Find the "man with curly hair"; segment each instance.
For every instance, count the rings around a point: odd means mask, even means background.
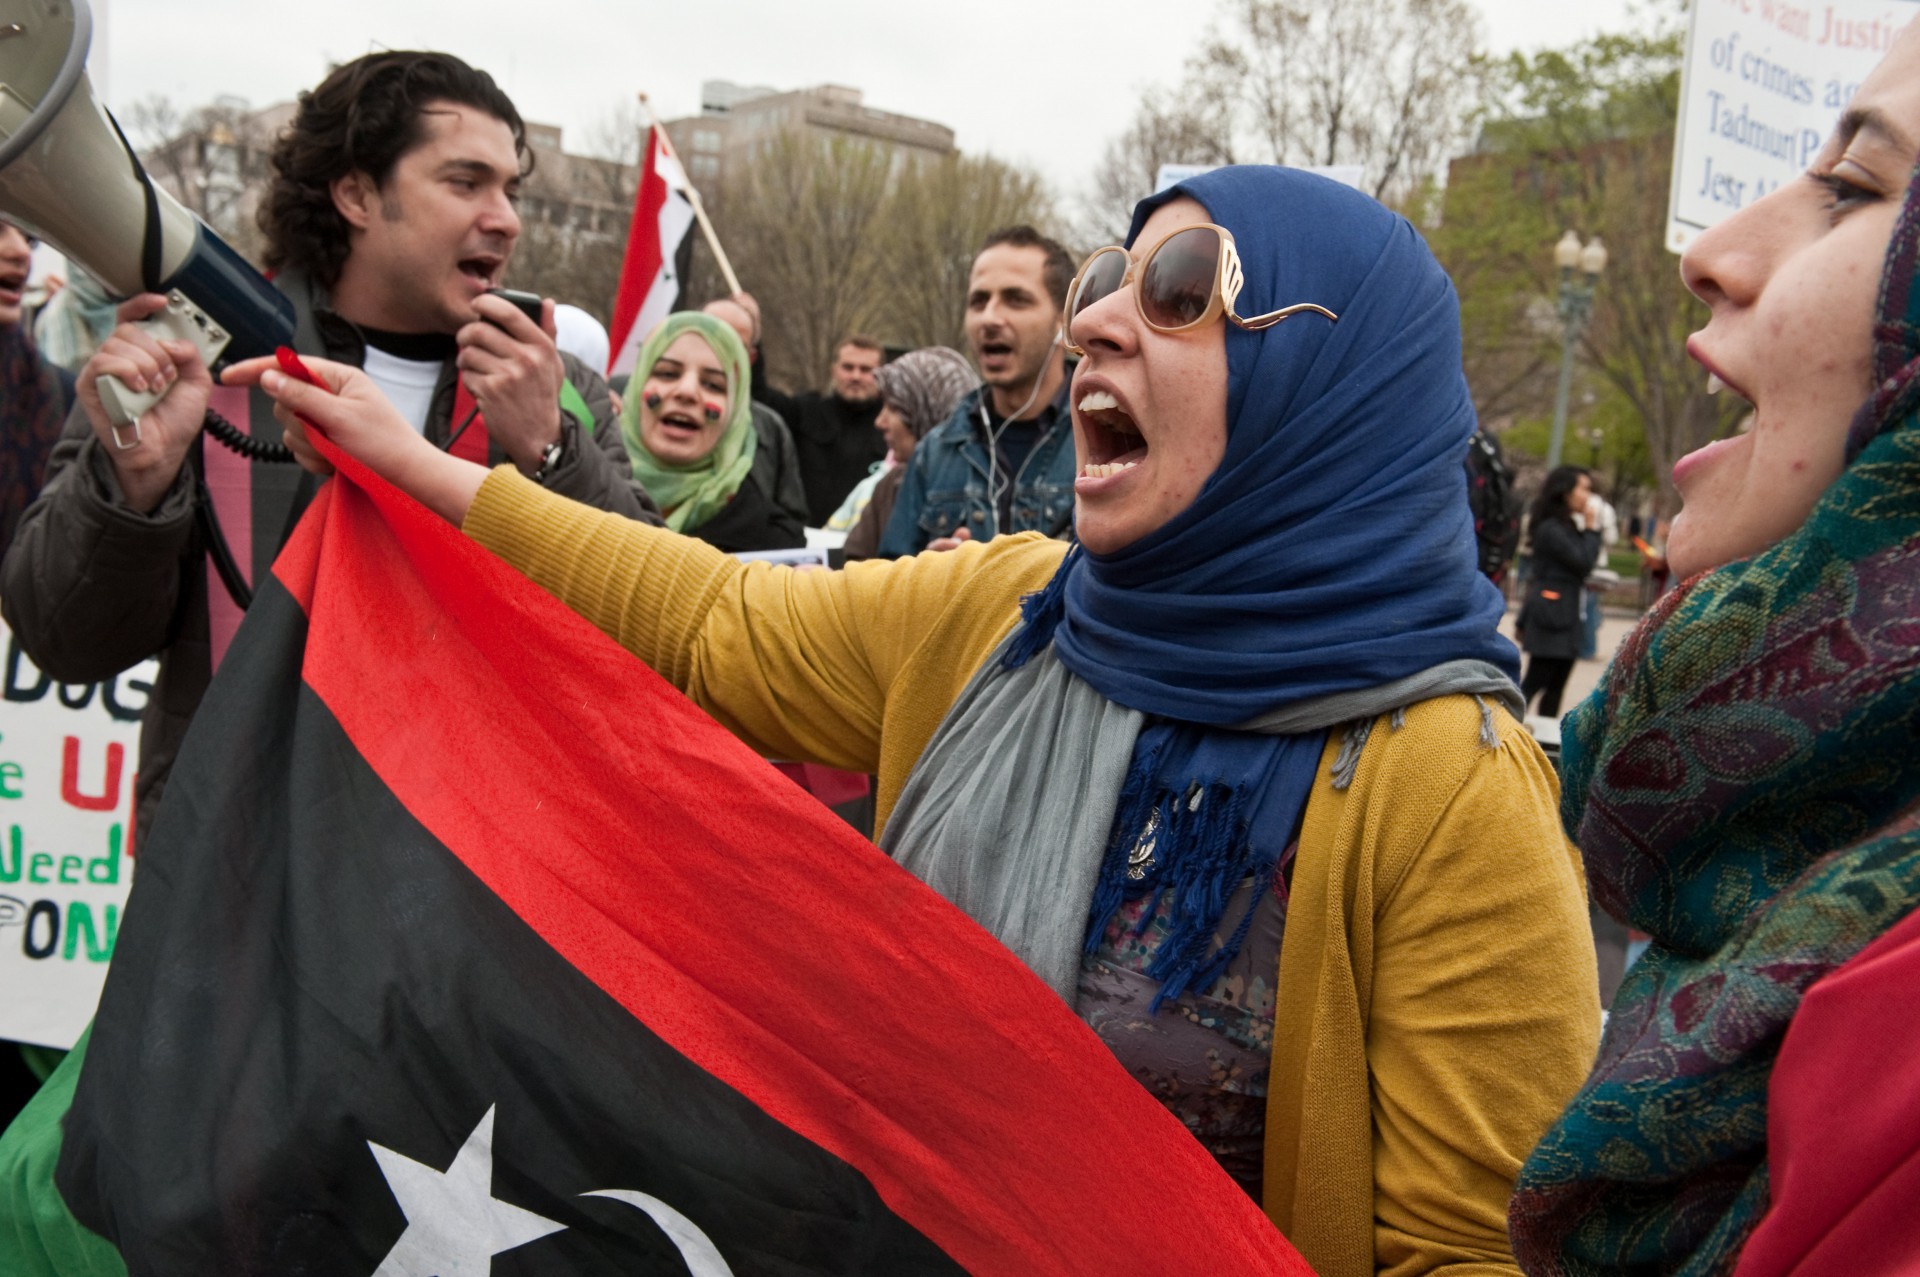
[[[634,479],[603,379],[554,347],[551,300],[538,323],[486,290],[499,285],[521,229],[514,203],[529,161],[521,118],[491,77],[442,52],[381,52],[344,64],[300,100],[298,112],[272,153],[273,178],[258,213],[276,286],[294,303],[298,350],[361,366],[429,439],[479,461],[508,462],[563,495],[629,517],[658,521],[652,504]],[[124,322],[79,375],[77,409],[51,455],[44,492],[25,514],[0,571],[0,604],[25,649],[43,670],[64,681],[94,682],[157,653],[162,667],[144,714],[135,827],[148,827],[178,745],[245,604],[248,582],[261,580],[312,494],[312,481],[294,466],[251,465],[200,437],[207,409],[247,423],[255,440],[279,440],[267,398],[214,386],[190,345],[162,342]],[[141,423],[136,443],[116,440],[100,407],[96,378],[111,373],[130,385],[173,386]],[[123,320],[159,310],[164,299],[148,295],[125,304]]]

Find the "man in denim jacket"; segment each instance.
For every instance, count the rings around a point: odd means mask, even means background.
[[[1063,309],[1074,266],[1062,245],[1023,224],[990,234],[972,266],[964,325],[985,385],[965,398],[947,421],[930,432],[915,449],[879,548],[880,557],[911,555],[925,549],[949,550],[966,540],[984,540],[1003,532],[1038,530],[1050,536],[1064,536],[1071,524],[1076,469],[1064,362]]]

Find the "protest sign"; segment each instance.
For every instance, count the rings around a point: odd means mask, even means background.
[[[1860,84],[1887,52],[1900,30],[1920,12],[1920,0],[1833,0],[1820,4],[1799,4],[1776,0],[1695,0],[1692,10],[1675,143],[1667,243],[1672,252],[1682,252],[1697,234],[1805,172]]]
[[[0,866],[0,1038],[69,1048],[92,1017],[114,946],[131,879],[133,846],[134,774],[140,720],[158,667],[152,660],[97,684],[58,684],[36,668],[2,624],[5,658],[0,674]]]

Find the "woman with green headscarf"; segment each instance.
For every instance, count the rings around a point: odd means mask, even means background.
[[[622,408],[622,431],[636,477],[663,510],[669,527],[731,553],[804,546],[804,527],[774,500],[781,476],[775,473],[776,458],[757,447],[748,393],[748,357],[736,333],[722,321],[695,311],[670,314],[645,340],[635,362],[635,378]]]

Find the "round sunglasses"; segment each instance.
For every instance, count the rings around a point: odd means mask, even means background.
[[[1337,322],[1338,315],[1314,303],[1298,303],[1260,316],[1244,318],[1234,312],[1234,303],[1244,284],[1244,273],[1230,230],[1208,222],[1180,229],[1165,237],[1135,265],[1125,248],[1114,244],[1096,250],[1082,264],[1069,289],[1066,305],[1068,331],[1067,350],[1078,357],[1085,353],[1071,337],[1072,322],[1083,311],[1134,281],[1134,297],[1142,320],[1155,331],[1171,334],[1195,329],[1223,316],[1245,330],[1260,331],[1306,311]]]

